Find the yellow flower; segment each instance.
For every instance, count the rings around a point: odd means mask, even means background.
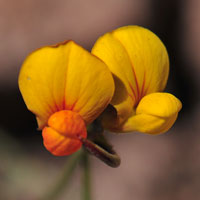
[[[114,84],[112,76],[106,65],[99,59],[72,41],[66,41],[66,42],[53,46],[49,46],[38,49],[29,55],[24,62],[19,75],[19,87],[25,102],[29,110],[35,114],[39,128],[42,132],[45,147],[53,154],[59,156],[64,155],[68,155],[78,150],[82,144],[81,139],[87,138],[86,125],[87,125],[97,118],[109,103],[114,93]]]
[[[113,75],[115,83],[115,92],[111,103],[114,108],[114,112],[107,111],[103,116],[103,125],[110,130],[117,132],[125,132],[138,131],[151,134],[157,134],[165,132],[173,125],[182,106],[180,101],[174,96],[168,93],[160,93],[164,90],[168,78],[169,68],[169,61],[167,52],[165,47],[158,37],[150,31],[144,28],[137,26],[127,26],[115,30],[100,37],[95,44],[91,52],[106,63]]]

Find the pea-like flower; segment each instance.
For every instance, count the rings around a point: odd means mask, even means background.
[[[174,123],[182,106],[180,101],[176,97],[171,94],[162,92],[165,88],[168,77],[169,69],[169,60],[167,50],[159,38],[153,33],[147,29],[137,26],[127,26],[115,30],[100,37],[95,44],[91,52],[106,63],[113,75],[115,83],[115,92],[112,101],[111,100],[112,109],[107,109],[102,116],[102,120],[105,127],[114,132],[128,132],[137,131],[152,134],[159,134],[167,131]]]
[[[111,73],[105,64],[99,59],[72,41],[66,41],[66,42],[53,46],[46,46],[35,51],[28,56],[24,62],[19,75],[19,87],[28,109],[36,115],[39,130],[42,130],[44,145],[52,154],[59,156],[68,155],[78,150],[82,145],[82,139],[86,138],[87,136],[86,126],[98,117],[110,102],[114,92],[114,82]]]
[[[136,26],[127,26],[115,30],[100,37],[95,44],[91,53],[87,51],[72,41],[68,41],[52,46],[47,46],[39,49],[30,54],[24,62],[19,75],[19,87],[28,109],[36,115],[38,125],[38,129],[42,131],[44,145],[53,155],[60,156],[71,154],[80,149],[83,143],[88,151],[98,157],[112,167],[120,166],[120,159],[104,137],[102,127],[98,120],[88,129],[92,137],[87,139],[87,131],[86,126],[93,122],[98,116],[104,128],[116,132],[128,132],[137,131],[150,134],[156,134],[163,133],[170,129],[176,120],[179,112],[182,106],[181,102],[171,94],[162,92],[166,85],[169,72],[169,60],[167,51],[164,45],[158,37],[150,31],[144,28]]]

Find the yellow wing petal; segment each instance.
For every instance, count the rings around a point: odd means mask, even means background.
[[[104,63],[84,49],[72,41],[68,41],[59,45],[44,47],[35,51],[26,58],[19,75],[19,87],[25,102],[29,110],[33,112],[37,117],[38,124],[40,129],[45,126],[50,115],[57,111],[66,109],[75,111],[79,113],[87,124],[93,120],[101,113],[110,101],[112,97],[114,89],[114,85],[111,73],[109,71]]]
[[[164,89],[168,77],[169,69],[169,61],[167,52],[165,47],[159,38],[155,34],[148,30],[144,28],[136,26],[125,26],[106,34],[99,38],[92,49],[92,53],[96,55],[104,61],[108,66],[114,76],[115,82],[115,93],[113,99],[111,103],[117,111],[117,121],[121,123],[122,122],[127,119],[134,111],[141,98],[150,93],[161,91]],[[132,101],[129,100],[130,97]]]
[[[121,127],[121,131],[126,132],[137,131],[150,134],[158,134],[163,133],[169,130],[176,120],[178,113],[181,109],[182,105],[180,101],[174,96],[168,93],[153,93],[144,97],[140,102],[136,110],[136,114],[130,117]]]

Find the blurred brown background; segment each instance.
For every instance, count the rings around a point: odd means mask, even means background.
[[[168,50],[171,64],[169,81],[166,91],[170,92],[177,96],[183,103],[183,108],[175,125],[167,134],[159,136],[150,136],[137,133],[122,135],[108,135],[122,159],[122,165],[116,169],[110,168],[95,158],[91,157],[92,163],[92,178],[93,200],[107,199],[112,200],[169,200],[177,200],[200,199],[200,143],[199,124],[200,114],[199,97],[200,81],[199,77],[200,71],[200,0],[171,0],[166,1],[152,0],[60,0],[56,1],[50,0],[0,0],[0,114],[0,199],[9,200],[36,200],[51,187],[62,169],[67,158],[54,157],[45,150],[42,144],[41,133],[36,131],[37,126],[34,116],[26,108],[18,89],[17,80],[20,67],[27,54],[40,46],[56,43],[70,38],[89,50],[99,36],[118,27],[133,24],[139,25],[149,28],[158,35],[165,44]],[[78,169],[76,175],[70,184],[70,189],[63,193],[59,199],[80,199],[80,179],[81,173]]]

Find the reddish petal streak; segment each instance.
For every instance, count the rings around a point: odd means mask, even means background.
[[[73,110],[77,102],[76,100],[72,105],[71,104],[70,110]]]
[[[129,94],[129,95],[133,100],[134,101],[135,99],[135,102],[137,98],[136,95],[134,88],[133,88],[131,83],[129,82],[128,81],[129,87],[130,87],[133,94],[133,95]],[[132,96],[134,95],[134,97]]]
[[[136,75],[136,73],[134,69],[133,63],[131,63],[132,65],[132,71],[135,79],[137,91],[137,95],[138,95],[136,99],[137,102],[139,99],[139,95],[140,97],[139,93],[140,94],[138,81]]]
[[[65,109],[66,105],[65,98],[62,103],[63,109]]]
[[[136,85],[137,93],[138,97],[137,95],[137,98],[135,92],[133,92],[135,97],[135,99],[136,103],[139,99],[139,86],[138,81],[136,75],[136,74],[133,63],[132,64],[131,59],[125,47],[122,42],[118,39],[114,37],[115,39],[119,41],[122,46],[123,46],[125,51],[126,51],[128,57],[129,57],[131,64],[132,67],[131,67],[134,77]],[[129,82],[129,85],[132,91],[135,91],[134,90],[131,84]]]
[[[149,88],[149,85],[147,85],[146,89],[144,91],[144,95],[147,95],[147,92]]]
[[[141,95],[139,99],[141,99],[145,93],[144,92],[144,88],[146,80],[145,81],[146,77],[146,73],[144,72],[143,82],[141,92],[140,96]]]

